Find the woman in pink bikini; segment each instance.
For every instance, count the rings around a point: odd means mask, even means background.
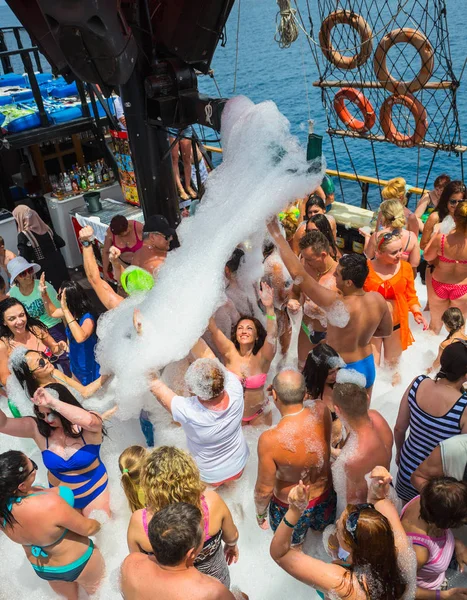
[[[105,279],[110,280],[112,279],[109,273],[110,262],[109,255],[109,250],[112,245],[120,251],[120,260],[127,266],[131,265],[133,254],[142,247],[143,243],[142,239],[143,233],[143,223],[132,220],[128,221],[123,215],[117,215],[112,218],[105,239],[102,255],[103,265],[103,271]]]
[[[451,528],[455,529],[467,523],[467,483],[458,481],[450,477],[431,478],[422,490],[420,495],[412,499],[403,509],[401,515],[401,521],[407,535],[411,539],[417,560],[417,589],[416,598],[431,598],[442,599],[467,597],[467,588],[456,588],[446,589],[446,573],[454,554],[461,570],[467,562],[467,548],[462,541],[455,538]],[[429,589],[434,595],[427,595]]]
[[[219,580],[228,588],[230,587],[230,577],[228,565],[237,562],[239,555],[237,544],[239,535],[228,506],[216,492],[205,490],[205,485],[201,482],[199,471],[192,457],[186,452],[175,447],[164,446],[154,450],[147,458],[142,467],[140,478],[142,491],[146,500],[146,508],[134,512],[130,520],[127,536],[129,552],[141,552],[151,555],[152,550],[148,537],[148,525],[154,514],[171,504],[181,502],[189,503],[199,508],[203,516],[205,535],[204,547],[193,563],[198,570]]]
[[[433,295],[430,299],[430,306],[431,316],[430,329],[438,335],[442,326],[442,315],[449,307],[457,307],[466,318],[467,312],[467,203],[458,193],[450,199],[449,203],[456,206],[454,214],[455,227],[449,234],[439,233],[434,236],[426,248],[424,256],[427,262],[435,264],[432,276]]]
[[[223,357],[223,361],[227,369],[237,376],[244,388],[244,415],[242,421],[242,425],[272,425],[272,413],[266,410],[269,400],[264,393],[267,376],[270,366],[276,352],[277,332],[277,324],[274,308],[272,288],[263,282],[258,292],[261,301],[266,310],[267,328],[265,329],[259,320],[253,317],[242,316],[233,328],[231,340],[227,338],[217,326],[214,319],[210,318],[209,327],[215,345]]]

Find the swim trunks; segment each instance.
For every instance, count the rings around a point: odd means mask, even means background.
[[[337,495],[332,487],[318,497],[311,500],[294,528],[292,538],[292,545],[302,544],[309,528],[315,531],[322,531],[330,524],[335,522],[336,516]],[[289,505],[281,501],[273,496],[269,505],[269,521],[271,529],[275,532],[280,523],[289,509]]]
[[[376,369],[373,354],[371,354],[363,359],[351,363],[347,363],[344,369],[354,370],[361,374],[365,376],[366,381],[365,388],[367,389],[372,387],[375,381],[376,375]]]

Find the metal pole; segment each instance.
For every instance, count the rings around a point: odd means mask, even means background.
[[[32,64],[31,58],[29,52],[22,52],[21,56],[25,70],[28,76],[30,86],[32,90],[35,102],[36,102],[42,126],[46,128],[49,124],[49,120],[46,111],[45,112],[42,96],[40,90],[34,71]]]
[[[9,56],[1,56],[0,59],[4,73],[7,74],[13,72],[13,68]],[[0,53],[8,50],[5,40],[4,31],[0,29]]]
[[[172,163],[167,133],[163,129],[148,126],[146,122],[146,102],[144,85],[145,71],[141,56],[139,57],[134,70],[128,82],[120,87],[120,94],[126,119],[129,142],[131,148],[139,198],[145,219],[154,214],[162,214],[168,219],[172,226],[177,225],[179,209],[172,168]]]
[[[369,183],[363,182],[362,185],[362,193],[361,208],[366,209],[368,208],[368,199],[369,187]]]

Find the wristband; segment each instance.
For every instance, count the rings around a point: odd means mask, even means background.
[[[237,537],[237,541],[236,541],[232,543],[224,542],[225,545],[229,547],[235,547],[237,545],[238,539]]]
[[[266,314],[266,318],[271,320],[275,320],[277,319],[276,315],[272,315]]]
[[[258,522],[261,522],[265,520],[267,516],[267,510],[263,512],[265,513],[260,514],[256,514],[256,518]]]
[[[67,325],[69,325],[73,322],[76,322],[76,319],[74,319],[69,322],[67,322]]]
[[[288,527],[292,529],[294,529],[295,525],[290,523],[286,518],[284,515],[282,522]]]
[[[436,589],[436,597],[435,595],[436,600],[440,600],[441,598],[441,591],[440,589]]]

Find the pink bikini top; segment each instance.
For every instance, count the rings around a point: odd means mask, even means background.
[[[245,389],[259,389],[265,386],[267,377],[267,373],[263,373],[255,375],[244,378],[239,377],[241,376],[236,375],[242,384]]]
[[[136,230],[136,221],[133,221],[133,225],[136,241],[136,243],[131,247],[119,247],[116,243],[116,237],[113,233],[112,236],[112,244],[118,249],[119,249],[122,254],[125,253],[134,253],[138,250],[143,246],[143,241],[139,239]]]
[[[454,264],[467,264],[467,260],[458,260],[452,259],[445,257],[444,252],[444,248],[446,235],[444,233],[441,237],[441,255],[439,255],[439,260],[442,262]]]
[[[205,538],[205,542],[212,538],[209,534],[209,511],[204,495],[201,495],[201,503],[203,514],[204,526]],[[142,511],[142,522],[144,530],[148,537],[147,509],[145,507]]]

